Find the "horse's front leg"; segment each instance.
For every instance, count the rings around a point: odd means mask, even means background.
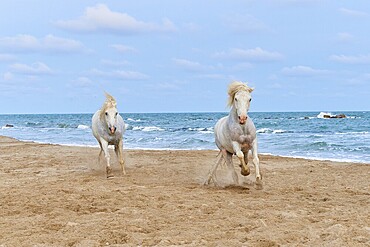
[[[107,178],[109,178],[113,177],[112,169],[110,165],[110,156],[108,148],[108,142],[103,139],[101,141],[101,146],[104,152],[107,164],[106,162],[106,170]]]
[[[245,161],[244,159],[245,157],[244,153],[241,150],[241,148],[239,143],[234,141],[233,143],[232,141],[234,151],[238,158],[239,158],[241,166],[241,174],[244,176],[246,176],[250,174],[250,169],[248,165]]]
[[[258,145],[257,138],[253,141],[252,145],[252,149],[251,150],[253,159],[253,163],[255,167],[256,184],[256,188],[258,189],[262,189],[263,188],[262,181],[262,176],[260,170],[258,154]]]
[[[125,176],[126,175],[125,166],[125,161],[123,155],[123,140],[120,140],[118,144],[119,145],[115,145],[115,152],[117,156],[117,160],[118,159],[121,166],[122,172]]]

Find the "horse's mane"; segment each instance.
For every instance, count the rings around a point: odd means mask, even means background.
[[[231,83],[228,88],[228,93],[229,97],[228,100],[228,104],[226,104],[230,107],[233,105],[235,94],[240,91],[246,91],[250,93],[255,89],[250,87],[247,84],[239,81],[235,81]]]
[[[105,113],[107,109],[111,108],[116,107],[117,103],[114,97],[109,94],[106,91],[105,93],[106,99],[104,103],[101,108],[100,114],[102,117]]]

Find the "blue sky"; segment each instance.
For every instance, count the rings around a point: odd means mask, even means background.
[[[226,111],[226,90],[228,83],[234,80],[248,81],[255,89],[250,111],[327,111],[370,110],[370,5],[367,0],[345,1],[323,0],[255,0],[211,1],[173,0],[119,1],[21,1],[2,1],[0,13],[0,113],[92,113],[100,107],[104,99],[104,90],[116,97],[120,112],[183,112]]]

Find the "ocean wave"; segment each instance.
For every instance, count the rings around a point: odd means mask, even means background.
[[[26,122],[26,124],[25,124],[27,127],[40,126],[43,124],[39,122]]]
[[[186,130],[190,131],[194,131],[204,134],[213,134],[214,132],[214,128],[212,127],[204,128],[200,127],[198,128],[189,128]]]
[[[134,122],[142,122],[142,120],[140,119],[127,118],[127,121]]]
[[[272,134],[279,134],[288,133],[292,133],[292,131],[285,130],[281,129],[276,129],[276,130],[268,128],[263,128],[259,129],[255,132],[257,133]]]
[[[321,112],[317,115],[317,119],[318,118],[324,119],[326,117],[324,116],[329,116],[330,118],[336,116],[329,112]]]
[[[142,131],[146,132],[159,131],[164,131],[165,129],[155,126],[136,126],[131,129],[134,131]]]
[[[80,129],[89,129],[90,127],[86,125],[80,124],[80,126],[79,124],[77,128]]]
[[[336,135],[369,135],[370,133],[369,131],[361,131],[357,132],[356,131],[352,132],[335,132]]]

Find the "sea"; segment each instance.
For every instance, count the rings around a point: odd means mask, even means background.
[[[270,154],[280,156],[349,162],[370,163],[370,112],[354,112],[250,112],[249,116],[254,122],[257,130],[259,153]],[[225,112],[212,113],[121,113],[126,125],[126,131],[124,135],[124,149],[175,150],[217,150],[214,140],[214,126],[219,119],[229,114]],[[10,115],[0,115],[0,135],[12,137],[19,140],[36,142],[76,146],[99,146],[92,134],[91,123],[92,114],[12,114]],[[332,116],[336,114],[345,114],[347,118],[326,118],[323,116]]]

